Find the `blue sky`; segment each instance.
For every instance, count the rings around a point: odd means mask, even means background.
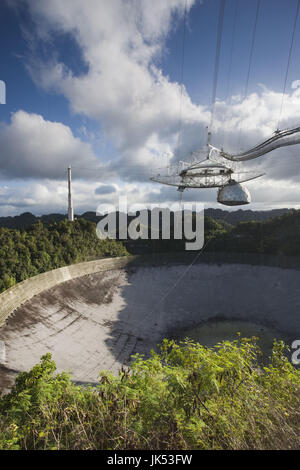
[[[150,168],[166,163],[165,152],[183,157],[205,143],[205,129],[209,120],[220,0],[112,0],[108,3],[104,0],[12,0],[2,3],[0,11],[0,26],[1,56],[0,79],[5,81],[7,89],[6,104],[0,105],[0,215],[13,215],[27,210],[35,213],[66,212],[66,168],[70,163],[74,169],[74,206],[78,213],[95,209],[99,203],[115,201],[119,194],[125,194],[135,202],[169,201],[177,199],[176,189],[161,187],[149,182]],[[216,121],[213,137],[215,143],[233,149],[239,145],[246,147],[267,137],[275,130],[278,119],[297,0],[261,0],[247,92],[245,97],[246,79],[257,4],[257,0],[226,0],[217,91]],[[266,177],[248,185],[254,199],[250,208],[297,207],[300,195],[298,149],[294,147],[255,162],[256,166],[268,173]],[[300,24],[297,24],[282,115],[282,127],[299,125],[300,90],[295,84],[300,77],[298,53],[300,44]],[[209,206],[216,206],[216,190],[194,191],[185,197],[205,202]],[[187,5],[182,98],[181,91],[183,32],[185,3]],[[179,124],[181,119],[181,147],[177,149]],[[280,191],[273,191],[275,185]]]
[[[291,0],[286,1],[278,0],[262,0],[260,5],[249,85],[249,92],[257,90],[257,83],[262,83],[273,90],[281,92],[282,90],[286,65],[297,1]],[[210,104],[213,72],[215,56],[216,32],[219,5],[219,1],[214,0],[206,2],[199,2],[194,6],[188,19],[188,28],[186,36],[185,53],[184,82],[190,95],[194,102]],[[227,0],[225,9],[221,56],[218,90],[218,96],[221,100],[227,97],[227,91],[230,65],[231,49],[232,57],[231,77],[229,88],[233,94],[243,94],[249,62],[250,49],[255,18],[257,2],[253,0],[238,1],[234,0]],[[176,34],[171,36],[167,44],[170,52],[162,63],[163,68],[172,80],[180,81],[180,57],[178,53],[182,46],[182,31],[179,27]],[[298,27],[290,70],[290,76],[299,74],[299,62],[297,65],[297,48],[300,44],[300,29]],[[237,12],[234,43],[232,49],[232,39],[236,6]]]

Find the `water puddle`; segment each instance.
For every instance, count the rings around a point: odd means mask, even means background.
[[[242,337],[258,337],[257,343],[263,353],[264,362],[271,354],[274,338],[278,340],[284,340],[288,345],[289,343],[288,338],[287,338],[277,330],[250,322],[234,320],[218,320],[216,321],[208,321],[201,324],[190,328],[182,329],[179,334],[178,332],[170,336],[178,341],[189,338],[207,347],[212,347],[224,340],[236,340],[238,337],[237,333],[239,332]]]

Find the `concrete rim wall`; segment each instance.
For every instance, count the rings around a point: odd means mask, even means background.
[[[107,258],[86,262],[76,264],[52,270],[33,277],[19,283],[0,294],[0,327],[12,312],[25,302],[29,300],[36,295],[59,284],[85,275],[108,270],[113,269],[121,268],[127,265],[130,261],[129,257],[120,257],[116,258]]]
[[[61,283],[90,274],[114,269],[123,268],[130,265],[135,266],[153,266],[177,264],[204,263],[219,263],[244,264],[270,266],[293,269],[300,269],[300,258],[292,257],[257,254],[205,252],[200,254],[193,252],[181,252],[179,253],[157,253],[149,255],[142,255],[112,258],[104,258],[92,261],[84,262],[52,270],[38,275],[19,283],[0,294],[0,326],[3,324],[10,314],[24,303],[36,295]]]

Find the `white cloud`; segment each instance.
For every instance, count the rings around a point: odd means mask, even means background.
[[[38,83],[47,89],[53,89],[67,97],[74,112],[96,119],[117,148],[120,158],[111,164],[111,169],[126,179],[147,179],[149,166],[160,166],[163,153],[175,149],[177,159],[185,158],[186,153],[198,147],[211,114],[206,107],[193,104],[184,87],[181,99],[181,86],[162,74],[156,59],[164,52],[164,41],[172,29],[179,23],[174,20],[183,17],[185,0],[165,0],[150,2],[146,0],[115,0],[108,2],[89,0],[83,9],[81,0],[51,1],[42,0],[38,2],[27,0],[40,37],[48,39],[57,33],[71,33],[82,51],[84,61],[88,64],[88,71],[77,76],[54,56],[46,63],[33,62],[32,73]],[[236,150],[240,147],[246,148],[267,137],[275,130],[278,124],[282,95],[259,84],[259,91],[250,95],[243,100],[236,96],[229,104],[221,101],[217,102],[214,132],[214,143],[230,150]],[[300,89],[296,89],[290,94],[286,94],[280,126],[293,125],[299,123]],[[178,139],[180,101],[182,129],[180,148],[176,150]],[[187,3],[189,11],[195,2],[191,0]]]
[[[67,202],[68,188],[67,181],[45,179],[40,181],[30,180],[26,183],[3,184],[0,188],[0,215],[12,215],[27,211],[36,214],[45,214],[59,212],[67,213]],[[96,211],[98,205],[102,203],[108,203],[118,206],[119,196],[127,196],[128,203],[132,204],[138,201],[143,202],[149,202],[148,195],[152,188],[152,184],[135,184],[133,183],[108,185],[104,184],[99,181],[85,181],[75,180],[73,183],[73,200],[75,213],[80,214],[86,211]]]
[[[298,88],[300,85],[300,80],[294,80],[291,85],[291,88],[294,89]]]
[[[83,164],[87,166],[100,167],[99,161],[97,160],[89,143],[83,142],[78,138],[73,135],[71,129],[62,123],[46,121],[41,115],[31,114],[24,111],[19,111],[12,114],[11,123],[0,128],[0,174],[4,177],[10,176],[22,178],[31,177],[58,178],[64,178],[67,168],[70,164],[82,166]]]
[[[55,180],[45,180],[41,181],[32,181],[28,184],[0,187],[0,215],[14,215],[27,211],[38,215],[58,212],[67,214],[67,182]],[[79,214],[89,211],[95,211],[99,204],[114,204],[118,208],[119,196],[127,196],[129,206],[136,203],[152,204],[161,202],[172,203],[179,200],[179,195],[175,188],[165,186],[140,184],[125,184],[115,185],[117,191],[105,194],[97,194],[96,189],[102,184],[98,182],[73,181],[73,188],[75,214]],[[281,180],[279,187],[276,180],[260,180],[246,183],[252,197],[252,203],[242,209],[262,210],[279,207],[300,207],[300,187],[295,183],[289,183]],[[226,210],[236,210],[240,207],[232,207],[220,206],[216,201],[217,189],[203,190],[189,190],[183,193],[183,201],[197,201],[205,203],[205,207],[217,207]]]
[[[105,195],[114,193],[118,190],[117,189],[115,185],[112,185],[102,184],[95,189],[95,194],[100,195]]]
[[[38,55],[33,55],[30,63],[31,73],[37,84],[45,89],[64,94],[74,112],[97,120],[102,131],[117,149],[118,158],[102,167],[102,177],[114,176],[123,180],[122,191],[135,191],[135,197],[144,201],[151,197],[155,200],[177,197],[176,189],[137,185],[132,189],[133,181],[147,182],[152,167],[159,167],[166,162],[165,152],[175,152],[175,159],[185,159],[187,152],[197,149],[205,134],[205,126],[209,123],[210,113],[207,107],[193,103],[184,87],[181,94],[181,86],[164,75],[159,65],[159,59],[165,52],[165,40],[183,17],[185,0],[112,0],[108,1],[90,0],[82,6],[82,0],[39,0],[23,0],[28,6],[37,29],[30,39],[35,48],[42,41],[49,45],[49,59],[46,63],[40,60]],[[93,168],[99,164],[89,144],[75,137],[69,128],[63,124],[44,121],[42,117],[20,111],[12,116],[12,124],[4,127],[0,133],[2,167],[6,169],[6,174],[20,177],[31,176],[59,179],[69,164]],[[230,151],[249,148],[272,134],[278,125],[282,95],[259,84],[258,91],[242,99],[237,95],[228,102],[218,101],[215,110],[213,144]],[[300,174],[300,167],[296,148],[285,148],[249,164],[267,172],[267,176],[248,186],[257,190],[261,201],[271,205],[281,193],[283,203],[297,200],[298,194],[297,184]],[[71,34],[80,48],[86,67],[81,74],[76,74],[61,61],[57,52],[50,53],[54,35]],[[280,127],[299,125],[300,91],[298,80],[294,80],[291,92],[285,94]],[[94,207],[95,198],[105,197],[95,193],[101,182],[94,186],[75,187],[78,192],[77,207]],[[216,191],[189,191],[187,198],[194,196],[199,200],[215,201]],[[180,101],[182,129],[181,140],[178,139]],[[83,172],[81,176],[97,179],[97,174]],[[189,0],[187,5],[190,10],[195,1]],[[58,207],[65,203],[64,199],[56,202]],[[86,129],[82,128],[82,134],[87,137]],[[277,191],[271,191],[276,181]],[[109,200],[113,193],[104,195]],[[53,187],[47,183],[48,190]]]
[[[155,140],[168,149],[171,142],[175,143],[179,125],[179,113],[181,86],[162,74],[157,62],[164,49],[164,41],[176,23],[176,18],[183,16],[185,4],[185,0],[163,0],[151,2],[147,0],[115,0],[107,2],[92,0],[86,2],[83,10],[81,0],[64,1],[54,0],[36,2],[28,1],[28,5],[35,21],[39,37],[47,40],[57,33],[71,33],[79,45],[88,68],[87,72],[76,76],[64,63],[59,62],[54,54],[47,63],[34,60],[31,65],[31,74],[39,85],[65,95],[69,101],[73,111],[97,120],[102,129],[117,148],[123,165],[144,165],[148,160],[145,148],[155,153],[158,149],[150,143]],[[182,105],[182,120],[192,126],[196,124],[205,125],[209,119],[209,112],[203,107],[194,105],[183,88]],[[192,7],[194,0],[187,1],[188,10]]]

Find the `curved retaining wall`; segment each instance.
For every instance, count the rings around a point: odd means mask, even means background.
[[[120,268],[126,266],[132,259],[132,257],[120,257],[118,258],[109,258],[80,263],[52,270],[38,275],[19,283],[0,294],[0,326],[4,323],[7,317],[17,308],[22,304],[36,295],[59,284],[88,274]]]
[[[237,253],[227,253],[209,252],[201,253],[199,257],[193,252],[183,252],[181,253],[159,253],[148,255],[142,255],[113,258],[107,258],[84,262],[52,270],[38,275],[19,283],[0,294],[0,326],[4,323],[7,317],[18,307],[36,295],[61,283],[86,275],[108,270],[121,268],[131,265],[151,265],[188,264],[193,262],[212,263],[247,264],[281,267],[284,268],[300,269],[300,258],[296,257],[276,256],[272,255]]]

